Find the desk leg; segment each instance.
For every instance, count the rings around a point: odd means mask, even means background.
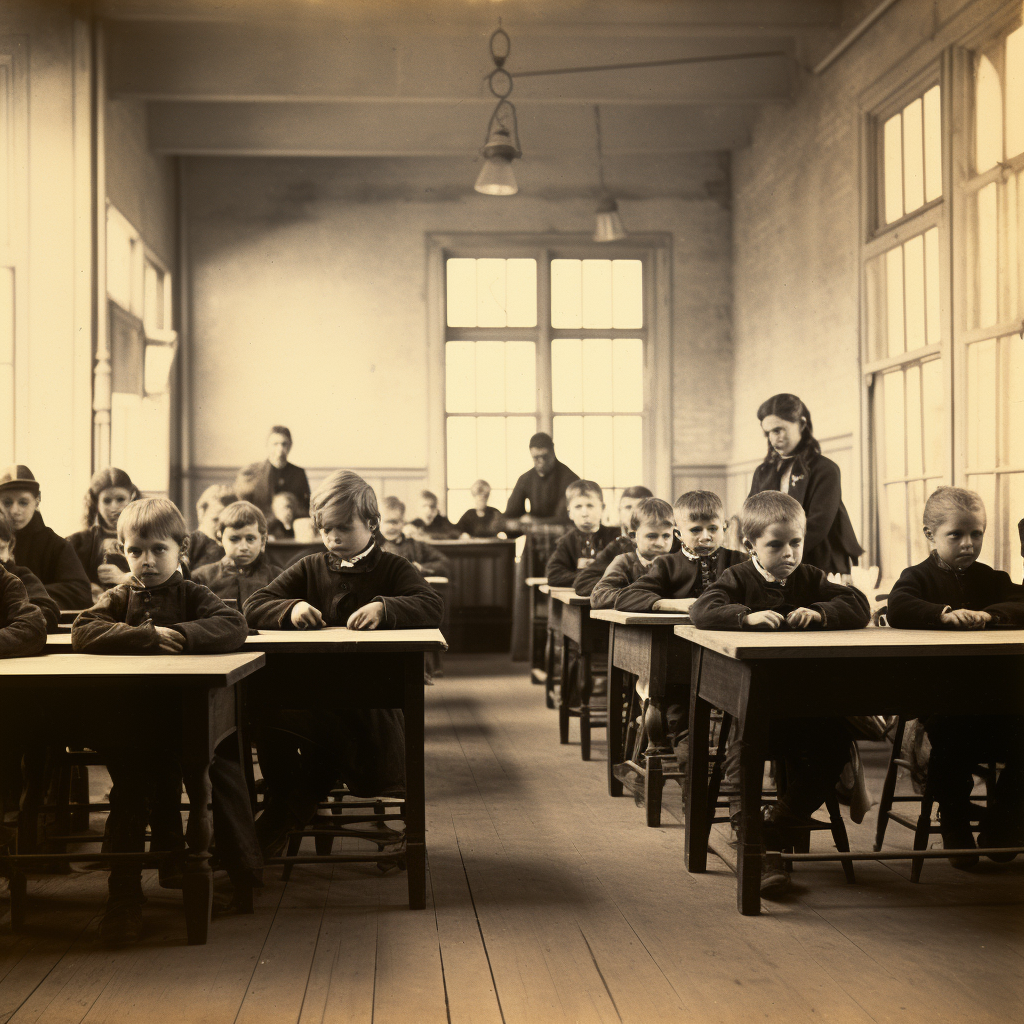
[[[186,837],[188,848],[183,879],[183,897],[188,945],[206,944],[212,913],[213,875],[210,865],[210,848],[212,837],[212,826],[209,809],[212,797],[212,788],[209,772],[213,752],[210,740],[212,692],[205,690],[196,692],[186,690],[183,694],[183,778],[189,801],[189,811]]]
[[[767,754],[768,714],[760,699],[760,688],[754,684],[753,671],[749,663],[732,661],[722,658],[725,668],[736,680],[739,699],[737,739],[740,752],[740,787],[741,809],[737,855],[737,902],[740,913],[747,916],[760,914],[760,889],[763,843],[763,820],[761,806],[763,772]]]
[[[554,632],[546,626],[545,637],[545,670],[546,674],[545,687],[545,706],[551,709],[555,708],[554,697],[555,665],[556,657],[555,649],[556,645]]]
[[[405,815],[409,905],[410,909],[424,909],[426,904],[425,794],[424,773],[424,708],[423,655],[419,653],[403,655],[404,681],[404,701],[406,789]]]
[[[582,647],[579,663],[581,698],[580,717],[581,759],[585,761],[590,761],[591,739],[591,714],[590,703],[593,687],[592,663],[590,654],[583,652]]]
[[[623,792],[622,782],[614,775],[614,767],[624,760],[623,751],[624,740],[623,731],[624,673],[614,665],[614,652],[615,630],[613,625],[609,638],[608,671],[607,752],[607,775],[609,796],[620,797]]]
[[[689,755],[685,776],[685,817],[684,858],[687,871],[697,873],[706,871],[709,827],[708,790],[708,778],[710,705],[699,695],[704,648],[694,643],[691,649],[692,664],[689,713]]]
[[[563,635],[561,651],[561,672],[558,707],[559,723],[559,736],[561,744],[567,744],[569,739],[569,712],[570,690],[569,667],[569,643]]]

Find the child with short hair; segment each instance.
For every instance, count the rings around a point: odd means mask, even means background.
[[[389,496],[384,498],[381,504],[382,512],[379,529],[384,541],[383,550],[406,558],[424,576],[451,577],[451,563],[440,551],[425,542],[403,535],[406,507],[397,497]]]
[[[266,476],[272,496],[282,492],[288,492],[296,496],[300,510],[296,518],[305,518],[308,514],[310,499],[310,489],[305,470],[287,461],[294,443],[289,427],[281,425],[275,425],[270,428],[267,441],[268,455],[265,465]]]
[[[67,610],[86,608],[91,602],[90,581],[73,547],[45,524],[39,512],[41,497],[40,486],[27,466],[16,464],[7,468],[0,476],[0,508],[5,512],[16,534],[20,562],[37,576],[59,608]]]
[[[42,652],[45,646],[47,629],[42,611],[29,601],[25,586],[18,577],[0,565],[0,658],[31,656]]]
[[[326,626],[346,626],[350,629],[439,627],[444,603],[406,558],[381,550],[373,536],[381,520],[374,489],[355,473],[339,471],[326,478],[311,497],[311,518],[327,550],[301,558],[248,600],[244,609],[249,625],[261,629],[316,629]],[[256,826],[261,845],[266,854],[283,848],[289,831],[305,826],[340,777],[356,796],[404,794],[404,722],[400,711],[374,709],[337,711],[330,708],[280,704],[289,698],[283,694],[275,707],[263,709],[256,739],[260,763],[267,788],[266,803]],[[371,663],[355,662],[370,673]]]
[[[239,499],[232,488],[222,484],[212,484],[203,491],[196,504],[196,509],[199,525],[197,530],[189,534],[188,555],[188,562],[190,569],[194,570],[204,565],[219,562],[224,556],[224,551],[216,540],[220,513],[226,507]]]
[[[268,535],[276,539],[295,539],[294,524],[295,520],[299,518],[306,518],[308,511],[308,504],[304,511],[299,500],[294,494],[286,490],[274,495],[271,502],[272,517],[268,522]]]
[[[477,479],[471,487],[470,492],[474,500],[474,507],[466,511],[455,526],[461,535],[476,538],[496,537],[504,534],[506,527],[505,515],[498,509],[488,505],[491,489],[489,483],[482,479]]]
[[[458,539],[460,532],[439,509],[438,496],[429,490],[422,490],[420,494],[420,515],[409,524],[411,528],[423,535],[436,539]]]
[[[572,526],[559,540],[547,563],[546,574],[549,587],[572,588],[578,571],[592,563],[598,551],[605,547],[621,533],[620,528],[604,525],[601,521],[604,510],[603,492],[596,482],[588,480],[575,480],[566,487],[566,508]]]
[[[829,582],[821,568],[801,563],[806,516],[800,503],[787,494],[772,490],[748,496],[740,511],[744,544],[751,558],[726,569],[689,608],[692,624],[701,629],[735,630],[820,629],[853,629],[865,627],[871,618],[867,599],[857,590]],[[790,885],[781,857],[780,828],[805,825],[834,788],[849,756],[850,734],[844,718],[773,719],[769,731],[769,751],[772,758],[785,763],[785,787],[776,803],[765,809],[765,846],[773,852],[762,860],[761,895],[777,895]]]
[[[60,610],[56,602],[51,598],[43,584],[31,570],[24,566],[18,565],[14,562],[15,540],[15,533],[6,514],[0,511],[0,564],[10,573],[20,579],[25,588],[29,603],[38,608],[43,615],[46,625],[47,634],[58,632]]]
[[[116,529],[117,519],[124,507],[139,496],[138,490],[126,472],[112,466],[94,473],[85,496],[84,529],[66,538],[75,550],[90,580],[93,600],[110,587],[127,581],[129,575],[128,564],[120,550]]]
[[[651,497],[641,499],[633,508],[629,522],[629,537],[635,546],[634,550],[617,555],[605,571],[590,594],[592,608],[613,608],[619,592],[647,573],[657,558],[670,553],[675,536],[675,529],[672,506],[664,500]]]
[[[103,593],[94,606],[80,613],[72,627],[72,647],[76,652],[104,654],[141,653],[223,653],[240,648],[248,632],[244,617],[200,584],[183,578],[179,568],[188,551],[187,526],[178,508],[166,498],[144,498],[128,504],[117,519],[117,534],[131,571],[130,580]],[[181,713],[176,697],[149,694],[145,688],[123,694],[110,712],[99,742],[91,741],[105,761],[112,783],[107,831],[111,852],[143,852],[147,820],[152,828],[151,849],[170,853],[162,883],[173,885],[174,863],[184,848],[180,811],[181,776],[176,725]],[[261,868],[244,777],[236,760],[216,758],[210,768],[214,792],[214,823],[219,851],[233,881],[245,878],[250,884]],[[130,861],[113,862],[108,879],[109,899],[100,927],[100,938],[114,946],[136,941],[142,936],[141,867]]]
[[[686,612],[693,603],[725,570],[746,560],[745,554],[721,546],[724,536],[723,520],[724,506],[718,495],[710,491],[696,490],[683,493],[676,500],[673,511],[676,529],[681,539],[681,550],[658,557],[648,571],[618,593],[615,602],[616,610],[634,612]]]
[[[246,600],[276,577],[277,571],[268,563],[265,555],[268,531],[266,519],[256,506],[246,501],[237,501],[225,507],[220,514],[217,529],[217,539],[226,553],[219,562],[201,566],[192,573],[193,580],[207,587],[222,600],[232,602],[236,609],[241,610]]]
[[[1024,626],[1024,587],[1013,583],[1008,574],[979,562],[987,523],[984,504],[977,492],[946,486],[937,488],[924,504],[923,529],[931,550],[925,561],[904,570],[888,596],[888,624],[900,628],[980,629],[991,623]],[[1024,843],[1024,715],[932,715],[923,722],[932,745],[927,774],[938,806],[943,846],[948,849],[974,849],[975,843],[970,823],[974,765],[1000,761],[1005,764],[989,797],[979,838],[981,847],[1015,846]],[[953,867],[967,870],[978,863],[977,854],[950,857]],[[990,855],[994,861],[1013,860],[1013,854]]]
[[[618,555],[632,553],[635,549],[635,543],[630,534],[630,525],[633,509],[639,501],[654,496],[648,488],[641,486],[633,486],[623,490],[618,507],[618,516],[621,533],[598,552],[591,563],[578,571],[574,580],[574,589],[580,596],[591,596],[594,587],[611,563]],[[678,550],[678,545],[675,541],[671,550]]]

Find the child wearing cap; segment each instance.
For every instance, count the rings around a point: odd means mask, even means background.
[[[73,547],[45,524],[39,511],[41,488],[28,466],[16,464],[8,467],[0,476],[0,507],[7,516],[16,534],[19,563],[33,572],[41,581],[49,594],[61,609],[69,610],[86,608],[92,604],[90,581],[82,564]]]

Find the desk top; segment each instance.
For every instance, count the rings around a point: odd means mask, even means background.
[[[515,539],[491,537],[476,538],[472,537],[449,538],[451,539],[430,538],[427,542],[432,546],[446,547],[453,546],[498,547],[515,545]]]
[[[700,630],[693,626],[679,625],[673,631],[679,637],[738,660],[809,658],[885,657],[920,657],[1024,654],[1024,629],[983,631],[911,630],[886,627],[870,627],[854,630],[761,632],[757,631],[720,631]]]
[[[547,582],[547,577],[527,577],[525,580],[526,585],[530,587],[538,587],[538,588],[546,586]]]
[[[435,585],[447,585],[449,582],[449,578],[445,576],[427,576],[423,578],[428,584]]]
[[[77,680],[90,681],[96,676],[107,677],[172,676],[180,680],[185,676],[190,681],[221,686],[232,685],[261,668],[265,662],[265,656],[261,653],[243,651],[229,654],[175,655],[96,655],[68,653],[50,653],[42,656],[5,659],[0,663],[0,686],[29,678],[37,679],[50,678],[70,684]]]
[[[590,616],[592,619],[606,621],[616,624],[628,626],[660,626],[667,627],[691,623],[688,613],[644,612],[627,612],[611,609],[593,609]]]
[[[547,591],[551,597],[565,605],[574,606],[584,606],[589,608],[590,604],[590,600],[589,596],[582,596],[577,594],[573,588],[567,588],[549,587]]]

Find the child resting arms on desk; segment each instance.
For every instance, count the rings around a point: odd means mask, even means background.
[[[851,629],[865,627],[871,618],[867,599],[857,590],[829,582],[821,569],[801,563],[806,520],[803,508],[793,497],[778,491],[762,491],[747,498],[740,511],[743,540],[751,559],[728,569],[690,607],[691,620],[697,628],[726,630]],[[786,784],[776,803],[765,808],[765,847],[772,852],[781,850],[778,828],[805,825],[833,789],[849,756],[850,732],[843,718],[786,718],[772,720],[769,731],[770,757],[784,763]],[[761,895],[773,896],[789,888],[789,877],[777,852],[762,859]]]
[[[0,657],[19,657],[33,655],[42,651],[45,645],[47,628],[42,611],[28,600],[26,588],[20,579],[0,564]]]
[[[346,626],[353,630],[438,627],[442,621],[443,601],[405,557],[382,551],[373,537],[381,519],[374,490],[357,474],[341,470],[329,476],[311,496],[312,521],[327,549],[302,558],[247,601],[244,611],[250,625],[259,629],[317,629],[327,626]],[[305,826],[340,778],[356,796],[405,795],[404,722],[401,710],[379,709],[334,710],[316,705],[322,701],[314,684],[332,682],[318,679],[292,706],[277,706],[301,692],[303,680],[296,680],[287,695],[275,695],[275,707],[263,710],[256,738],[260,766],[267,788],[264,810],[256,825],[261,846],[268,857],[283,850],[289,831]],[[344,672],[368,675],[372,687],[375,669],[372,654],[345,656]]]
[[[890,626],[907,628],[979,629],[991,624],[1024,625],[1024,587],[1014,584],[1008,574],[977,561],[982,551],[987,517],[981,497],[973,491],[945,486],[934,491],[924,504],[923,529],[931,550],[927,560],[904,570],[889,596],[887,615]],[[923,722],[932,746],[927,773],[939,812],[943,848],[971,850],[976,846],[971,826],[973,767],[980,763],[1003,762],[994,792],[990,792],[979,838],[982,847],[1024,846],[1024,717],[1017,715],[932,715]],[[978,855],[966,854],[949,858],[953,867],[964,870],[977,866]],[[995,861],[1011,861],[1014,854],[991,855]]]

